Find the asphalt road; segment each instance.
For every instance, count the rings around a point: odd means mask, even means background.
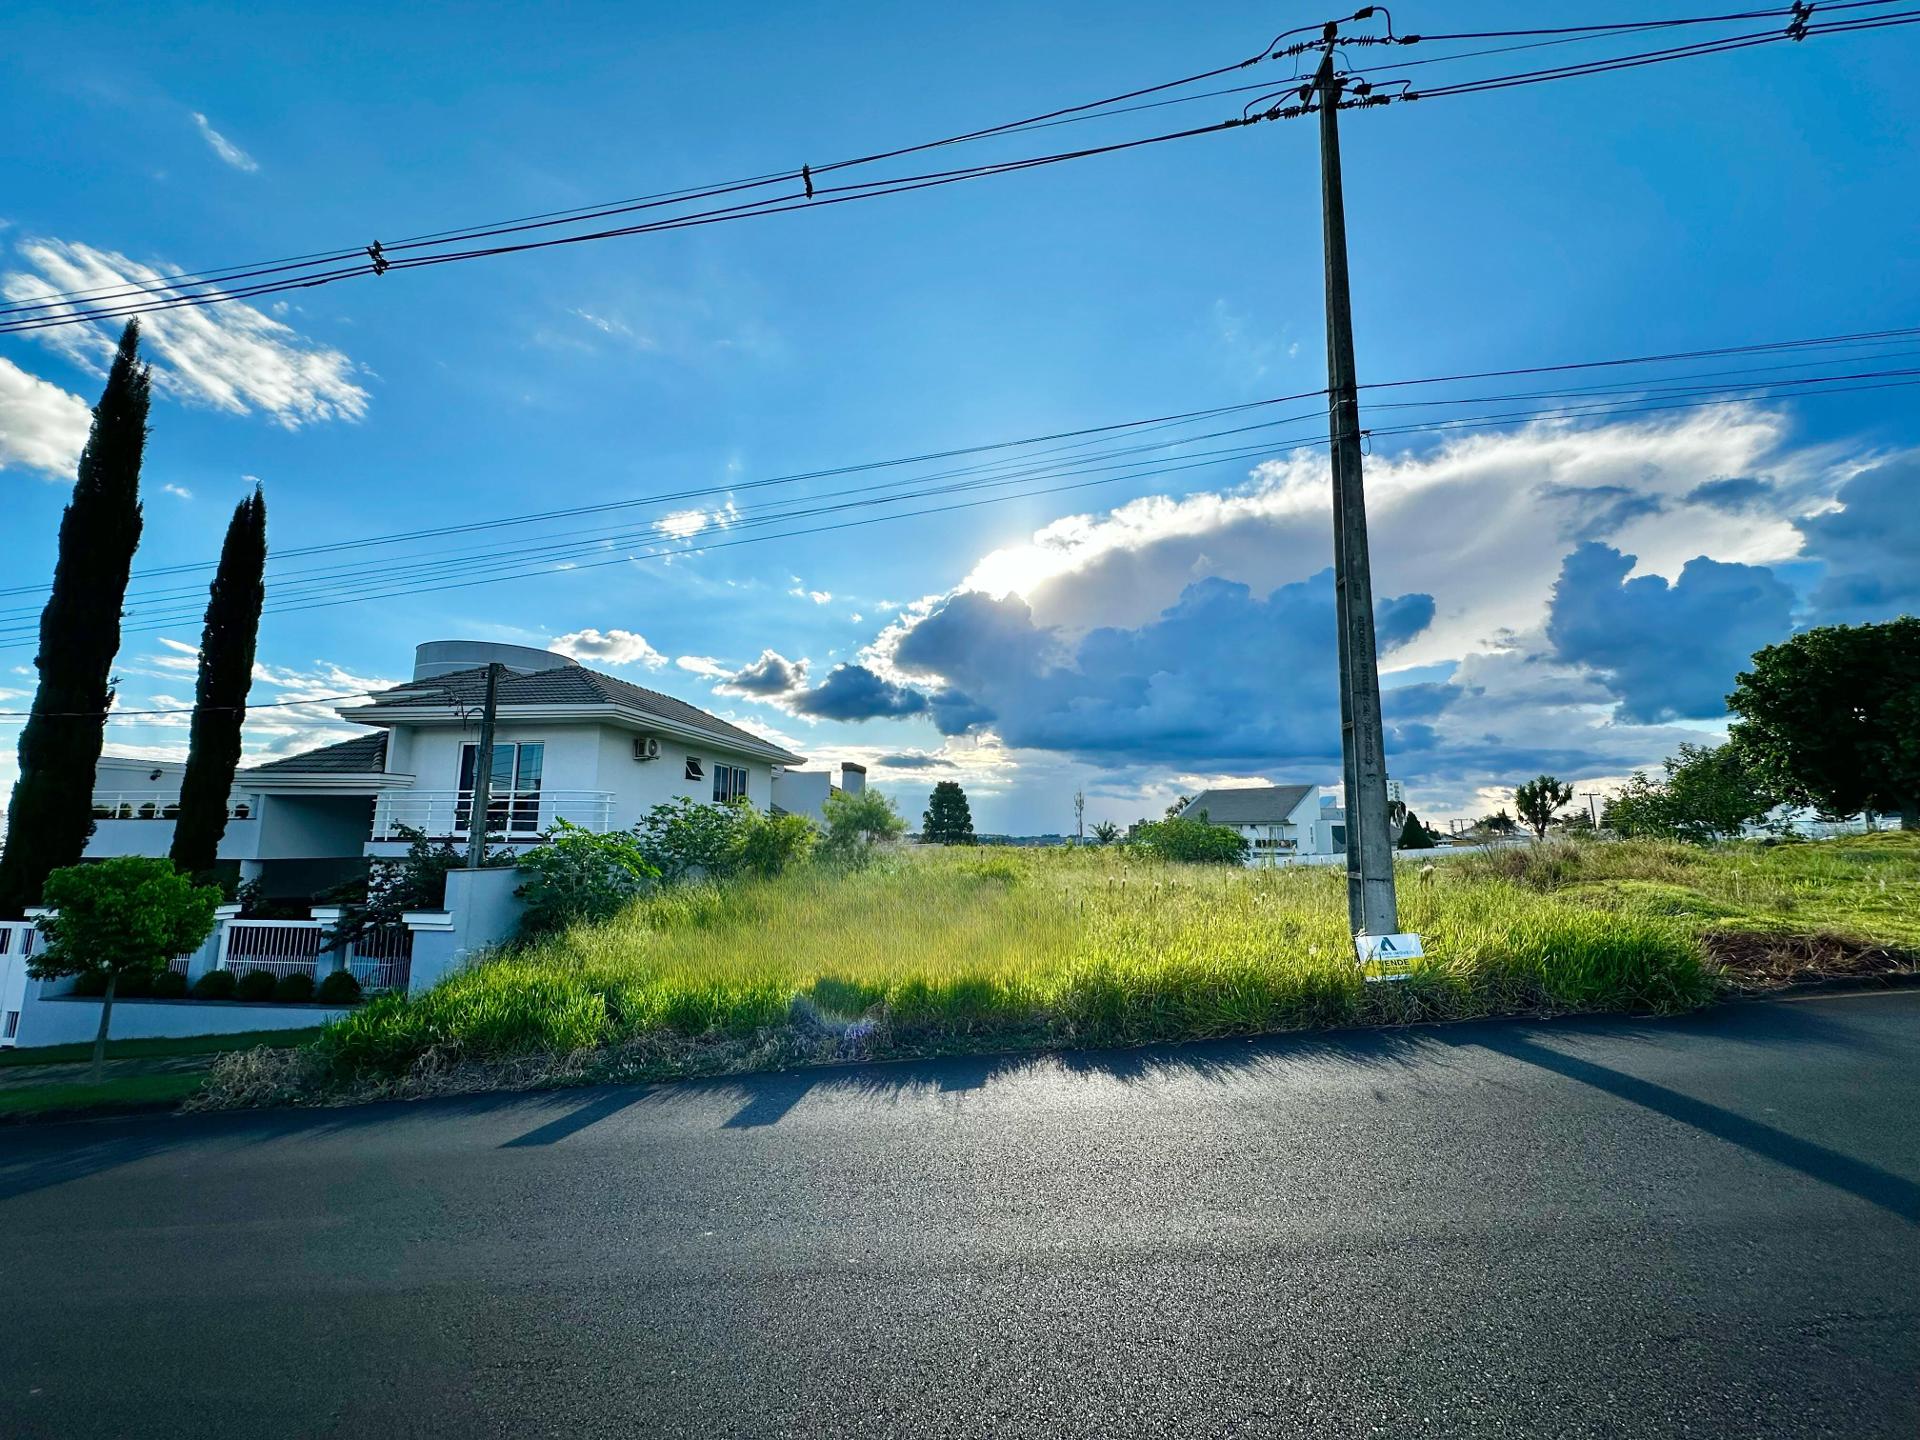
[[[0,1436],[1050,1435],[1913,1436],[1920,1433],[1920,993],[1739,1006],[1685,1021],[1481,1025],[1073,1057],[934,1063],[342,1111],[95,1122],[0,1131]]]

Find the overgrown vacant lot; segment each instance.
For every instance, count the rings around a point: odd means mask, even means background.
[[[1920,945],[1920,837],[1888,834],[1815,844],[1702,849],[1645,842],[1553,843],[1401,867],[1402,925],[1424,933],[1427,956],[1408,981],[1365,984],[1346,940],[1343,877],[1325,868],[1256,872],[1147,863],[1120,852],[967,850],[899,855],[852,874],[815,864],[771,880],[665,889],[605,925],[582,926],[492,959],[413,1000],[379,1000],[334,1026],[294,1061],[226,1060],[209,1093],[213,1103],[735,1071],[800,1063],[972,1049],[1109,1045],[1494,1014],[1619,1010],[1673,1012],[1703,1003],[1733,983],[1767,983],[1825,968],[1909,968]]]

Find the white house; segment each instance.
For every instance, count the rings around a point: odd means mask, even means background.
[[[714,802],[742,796],[758,807],[775,802],[775,775],[805,763],[804,758],[679,699],[584,667],[565,656],[518,646],[444,640],[417,647],[414,679],[337,712],[367,734],[237,772],[220,855],[275,898],[306,899],[362,871],[367,858],[403,855],[409,831],[460,844],[467,840],[487,664],[498,661],[507,668],[499,687],[487,824],[513,850],[528,848],[560,818],[599,831],[631,826],[657,804],[678,797]],[[181,766],[107,757],[98,772],[91,856],[168,853]]]
[[[1179,814],[1182,819],[1204,818],[1211,823],[1234,829],[1249,842],[1247,864],[1254,866],[1270,866],[1344,855],[1346,842],[1344,811],[1329,802],[1315,785],[1267,785],[1205,790],[1189,801]]]
[[[824,806],[831,793],[859,794],[865,790],[866,767],[853,762],[842,762],[842,780],[839,786],[832,786],[830,772],[776,769],[772,781],[772,804],[783,813],[802,815],[818,824],[824,824]]]

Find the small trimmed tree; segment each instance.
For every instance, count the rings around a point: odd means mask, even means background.
[[[1574,788],[1549,775],[1541,775],[1517,788],[1514,794],[1515,808],[1521,820],[1533,830],[1537,839],[1543,839],[1559,811],[1571,803],[1574,797]]]
[[[257,484],[253,494],[236,505],[224,541],[205,614],[188,756],[181,786],[180,806],[170,853],[177,867],[196,878],[209,879],[228,820],[228,803],[240,755],[247,696],[251,688],[259,622],[264,599],[264,568],[267,556],[265,503]]]
[[[945,780],[936,783],[923,816],[923,840],[928,844],[967,845],[975,844],[975,834],[968,801],[963,789],[957,781]]]
[[[221,894],[217,886],[196,884],[161,858],[128,856],[58,869],[47,878],[44,895],[53,912],[37,922],[49,943],[29,961],[29,972],[38,978],[97,974],[106,980],[92,1058],[91,1081],[102,1081],[113,1001],[124,976],[145,976],[150,983],[174,957],[196,950],[212,931]]]
[[[1920,618],[1908,616],[1883,624],[1821,627],[1755,653],[1751,669],[1739,675],[1727,706],[1738,717],[1730,736],[1768,785],[1786,799],[1837,817],[1868,811],[1899,814],[1903,830],[1920,830]]]

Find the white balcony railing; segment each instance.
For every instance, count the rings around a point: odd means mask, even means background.
[[[603,831],[609,827],[613,801],[612,791],[551,790],[493,793],[488,802],[487,831],[511,841],[532,841],[561,819],[590,830]],[[411,789],[381,793],[376,802],[372,833],[373,840],[399,840],[403,830],[419,831],[433,839],[460,838],[470,834],[472,791]]]
[[[174,820],[179,812],[180,796],[176,794],[95,792],[92,797],[92,815],[95,820]],[[245,820],[254,818],[258,808],[251,799],[241,798],[229,802],[228,814],[229,820]]]

